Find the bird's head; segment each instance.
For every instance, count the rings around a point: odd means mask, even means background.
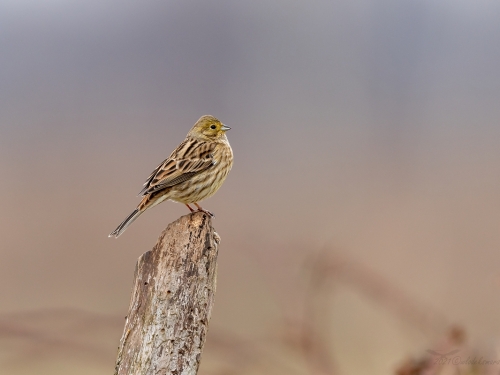
[[[222,123],[216,118],[210,115],[205,115],[200,118],[189,132],[188,136],[190,136],[207,140],[215,140],[220,138],[224,136],[225,132],[231,128]]]

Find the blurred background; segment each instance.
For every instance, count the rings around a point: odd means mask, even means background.
[[[500,104],[500,1],[432,0],[188,1],[5,0],[0,2],[0,363],[0,374],[111,374],[130,298],[135,262],[143,252],[150,250],[167,224],[188,212],[184,205],[167,202],[146,213],[117,240],[106,237],[138,204],[137,194],[148,175],[182,140],[199,116],[211,113],[233,129],[227,133],[235,154],[235,166],[221,190],[202,205],[216,214],[214,225],[220,236],[218,289],[200,375],[263,374],[417,374],[439,355],[458,350],[453,356],[499,359],[500,349]],[[497,374],[498,367],[488,366],[476,371]]]

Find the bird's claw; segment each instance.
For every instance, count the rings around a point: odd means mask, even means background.
[[[203,212],[207,214],[212,218],[215,218],[215,215],[209,211],[203,209],[199,209],[196,211],[201,212]]]
[[[203,212],[209,215],[210,217],[215,218],[215,215],[209,211],[206,210],[202,208],[199,204],[195,203],[193,204],[197,207],[197,211],[199,212]]]

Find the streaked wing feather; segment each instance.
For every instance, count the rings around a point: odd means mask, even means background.
[[[173,152],[171,156],[156,168],[147,180],[139,195],[145,195],[153,193],[165,188],[173,186],[188,180],[193,176],[209,168],[215,164],[212,153],[216,145],[195,140],[191,140],[191,142],[184,142]]]
[[[198,173],[199,172],[189,172],[181,175],[175,178],[164,183],[159,183],[150,187],[145,193],[146,194],[150,194],[156,192],[165,188],[173,186],[183,182],[187,180]]]
[[[141,190],[138,194],[138,196],[143,196],[145,191],[147,191],[150,187],[150,186],[156,175],[162,168],[170,159],[165,159],[164,161],[157,166],[146,180],[144,184],[143,183],[143,187]]]

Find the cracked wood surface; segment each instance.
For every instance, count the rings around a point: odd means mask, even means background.
[[[211,218],[203,212],[196,212],[182,217],[170,224],[162,233],[153,249],[143,254],[137,261],[132,296],[123,334],[120,342],[114,375],[193,375],[197,373],[206,336],[215,294],[219,237],[212,227]]]

